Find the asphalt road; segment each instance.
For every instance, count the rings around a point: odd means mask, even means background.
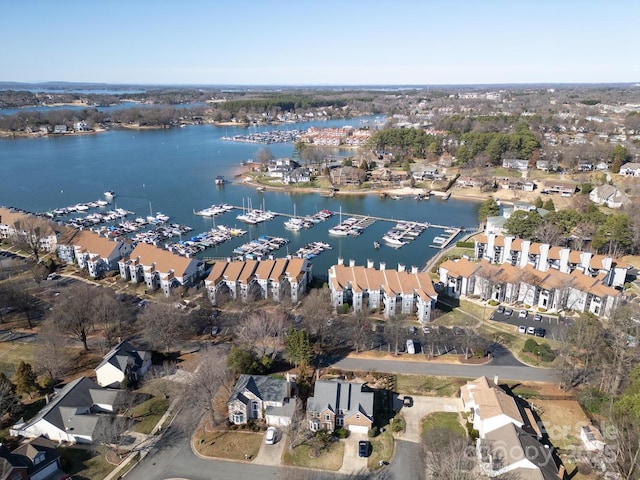
[[[424,361],[409,361],[405,355],[396,360],[363,359],[345,358],[338,361],[333,366],[341,369],[355,371],[374,371],[392,373],[417,374],[471,378],[476,378],[484,375],[491,378],[497,374],[501,380],[522,381],[558,382],[558,372],[554,369],[547,369],[530,367],[520,363],[516,365],[502,365],[498,362],[481,365],[468,365],[448,364]]]
[[[424,480],[425,476],[425,468],[423,462],[423,457],[420,444],[401,440],[395,440],[395,454],[391,464],[387,467],[392,474],[394,479],[411,480]]]

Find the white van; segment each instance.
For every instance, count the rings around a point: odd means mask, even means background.
[[[412,339],[407,339],[406,344],[407,353],[410,354],[415,354],[415,348],[414,343]]]

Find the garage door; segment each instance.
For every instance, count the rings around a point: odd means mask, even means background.
[[[348,428],[351,431],[357,433],[366,433],[368,432],[368,428],[365,426],[349,425]]]

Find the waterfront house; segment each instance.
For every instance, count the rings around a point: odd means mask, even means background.
[[[137,283],[144,282],[149,290],[162,289],[167,297],[177,288],[194,286],[204,274],[205,264],[201,260],[183,257],[145,243],[138,243],[131,253],[118,262],[121,278]]]
[[[563,181],[559,180],[545,180],[543,184],[544,186],[542,190],[543,193],[559,193],[563,196],[572,196],[576,192],[577,188],[577,184],[570,182]]]
[[[66,263],[71,264],[77,263],[80,268],[87,269],[90,276],[94,278],[99,277],[110,271],[117,270],[119,261],[124,257],[130,254],[133,249],[132,244],[129,240],[111,240],[90,231],[66,228],[58,240],[57,251],[58,257]]]
[[[309,169],[304,167],[298,167],[284,174],[282,178],[285,184],[300,183],[305,183],[311,181],[311,173]]]
[[[54,393],[53,398],[28,422],[14,425],[10,430],[11,435],[32,438],[43,436],[51,440],[74,443],[90,443],[94,441],[96,432],[100,429],[99,422],[110,421],[109,414],[113,414],[116,410],[116,403],[122,392],[104,389],[87,377],[80,377]]]
[[[18,240],[22,237],[31,236],[27,243],[37,242],[40,250],[48,252],[52,252],[56,250],[57,244],[57,235],[52,225],[46,220],[16,209],[0,207],[0,238],[8,239],[13,241]]]
[[[106,354],[103,358],[102,362],[95,368],[97,383],[102,387],[119,387],[125,378],[135,381],[141,379],[151,366],[151,352],[144,350],[139,350],[126,341],[122,341]]]
[[[428,273],[420,273],[414,266],[409,273],[403,265],[399,265],[397,270],[387,270],[384,262],[380,262],[380,269],[375,269],[372,261],[369,261],[367,267],[355,265],[355,261],[350,261],[348,266],[344,264],[343,259],[338,259],[338,264],[330,267],[328,280],[333,306],[338,306],[346,303],[352,305],[353,311],[368,311],[372,309],[380,309],[384,311],[385,319],[400,314],[416,315],[420,322],[428,322],[437,299],[437,294]]]
[[[54,134],[62,134],[67,133],[68,129],[67,125],[61,124],[57,124],[59,125],[55,125],[53,131]]]
[[[625,193],[620,191],[620,190],[612,185],[605,184],[595,187],[589,194],[590,200],[597,204],[606,206],[610,208],[620,208],[629,203],[629,199]]]
[[[218,261],[214,263],[210,272],[205,279],[205,285],[210,301],[215,305],[223,298],[227,298],[246,302],[261,299],[270,299],[277,303],[286,299],[294,303],[301,300],[312,277],[312,265],[308,259],[293,258],[289,259],[232,261]]]
[[[264,420],[268,425],[285,426],[290,424],[296,405],[296,400],[293,396],[294,383],[288,375],[285,379],[271,377],[264,375],[251,375],[243,374],[239,378],[227,403],[229,422],[238,425],[245,424],[251,420]]]
[[[374,393],[366,388],[365,384],[338,380],[317,380],[314,386],[314,395],[307,400],[307,419],[310,430],[315,431],[323,429],[331,432],[338,428],[342,428],[359,433],[366,433],[371,429],[374,419]]]
[[[456,186],[461,187],[478,187],[482,186],[483,182],[482,180],[474,177],[468,176],[460,176],[456,181]]]
[[[632,162],[630,162],[623,165],[622,166],[619,173],[624,176],[632,176],[636,177],[640,176],[640,163]]]

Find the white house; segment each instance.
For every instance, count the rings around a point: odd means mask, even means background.
[[[640,176],[640,163],[632,162],[630,162],[623,165],[622,166],[619,173],[624,176],[632,176],[636,177]]]
[[[51,225],[44,219],[40,219],[28,213],[15,209],[0,207],[0,238],[13,239],[20,236],[33,235],[34,240],[37,239],[40,251],[52,252],[56,250],[57,244],[57,236],[55,231]]]
[[[99,277],[109,271],[118,270],[118,262],[124,257],[130,254],[133,249],[131,241],[113,240],[102,237],[94,232],[86,230],[79,230],[68,228],[61,236],[58,241],[57,250],[58,257],[63,261],[70,264],[76,263],[81,268],[86,268],[91,277]]]
[[[295,410],[296,401],[292,393],[294,384],[287,374],[287,379],[272,378],[264,375],[249,375],[243,374],[239,378],[227,403],[229,415],[229,421],[235,424],[245,424],[250,420],[256,420],[263,419],[269,425],[284,426],[289,425]]]
[[[105,413],[114,413],[116,409],[116,402],[120,392],[113,390],[104,389],[87,377],[80,377],[55,393],[54,397],[30,421],[14,425],[10,430],[10,435],[31,438],[42,436],[52,440],[74,443],[92,443],[99,423],[111,420]]]
[[[596,187],[589,193],[590,200],[597,204],[606,206],[610,208],[620,208],[630,202],[629,199],[625,193],[620,191],[618,188],[608,184],[604,184]]]
[[[139,380],[147,372],[151,365],[151,352],[137,349],[126,341],[122,341],[104,356],[103,360],[95,369],[98,384],[103,387],[119,387],[122,381],[127,377],[134,381]]]

